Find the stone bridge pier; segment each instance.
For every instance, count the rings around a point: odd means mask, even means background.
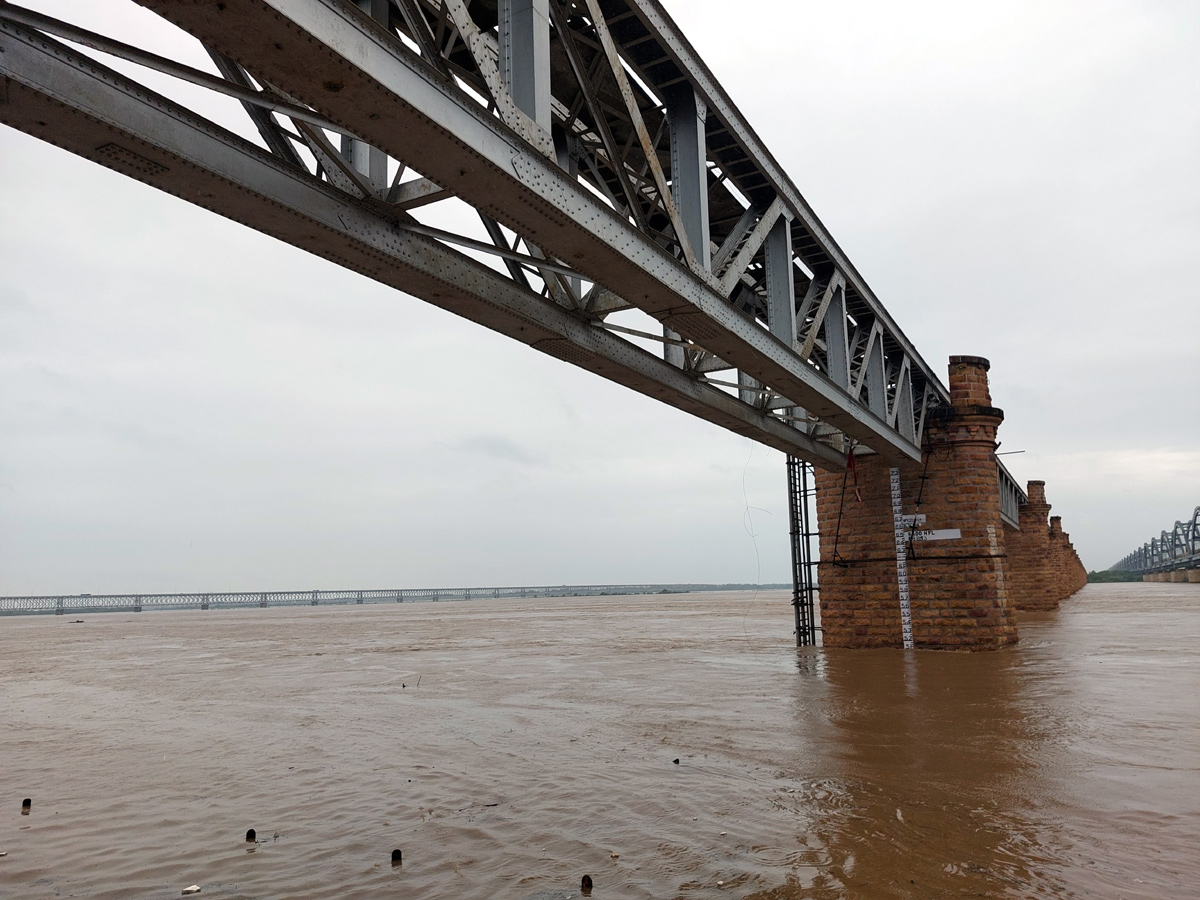
[[[964,650],[996,649],[1017,642],[1017,630],[1007,558],[995,453],[997,430],[1005,415],[992,405],[988,384],[989,361],[978,356],[953,356],[949,368],[950,406],[931,411],[925,427],[925,451],[923,461],[895,466],[874,454],[859,455],[845,473],[816,471],[820,550],[819,578],[823,639],[825,647],[904,647],[903,593],[907,593],[913,647]]]
[[[1058,586],[1058,576],[1051,561],[1050,531],[1047,519],[1051,506],[1046,500],[1045,481],[1028,481],[1027,486],[1028,503],[1020,507],[1018,529],[1005,524],[1005,543],[1007,549],[1011,584],[1010,601],[1020,610],[1052,610],[1057,608],[1061,598]]]
[[[1017,529],[1002,520],[995,437],[1005,414],[992,404],[988,382],[989,361],[976,356],[953,356],[949,368],[950,406],[931,411],[926,422],[923,461],[895,466],[872,453],[856,454],[846,472],[816,471],[820,549],[819,578],[823,641],[826,647],[903,647],[907,637],[916,648],[971,650],[998,649],[1018,641],[1016,611],[1052,610],[1086,583],[1086,572],[1057,516],[1050,517],[1044,481],[1027,482],[1028,503],[1021,504]]]

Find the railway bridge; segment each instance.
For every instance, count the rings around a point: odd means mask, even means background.
[[[1188,521],[1176,521],[1171,531],[1162,531],[1159,537],[1151,540],[1109,568],[1141,574],[1143,581],[1151,582],[1200,583],[1200,506],[1197,506]]]
[[[1044,499],[1017,484],[994,454],[1002,412],[990,405],[986,359],[953,357],[948,387],[925,361],[659,3],[651,0],[136,0],[203,44],[212,66],[204,70],[9,3],[0,4],[0,122],[483,325],[540,351],[788,454],[797,641],[815,640],[818,583],[827,644],[991,648],[1016,640],[1015,607],[1053,604],[1064,591],[1073,550],[1045,520]],[[113,58],[207,89],[244,109],[245,134],[236,134],[105,64]],[[422,219],[436,203],[455,210],[437,227]],[[820,539],[810,504],[816,491]]]

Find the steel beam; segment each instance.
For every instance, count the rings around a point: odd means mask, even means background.
[[[672,165],[671,172],[671,190],[697,264],[706,270],[710,268],[709,210],[707,160],[705,145],[705,123],[706,109],[688,84],[671,92],[666,99]]]
[[[0,121],[102,165],[432,303],[573,364],[742,435],[834,470],[845,466],[845,456],[792,427],[683,372],[434,239],[407,228],[381,210],[381,201],[357,198],[323,182],[56,41],[22,27],[0,21]]]
[[[547,132],[551,130],[551,98],[548,0],[498,0],[499,52],[502,76],[517,107]]]
[[[776,219],[767,236],[764,246],[765,277],[767,298],[768,322],[771,332],[780,340],[794,347],[796,339],[796,320],[794,274],[790,222],[786,216],[781,215]]]
[[[890,459],[920,459],[920,450],[834,382],[801,361],[797,353],[724,300],[706,277],[686,266],[564,173],[556,164],[464,92],[450,84],[386,30],[340,0],[228,0],[220,5],[179,0],[138,0],[247,68],[256,77],[276,85],[422,173],[564,262],[799,405]]]
[[[849,366],[849,358],[843,288],[838,284],[834,284],[828,295],[827,308],[824,318],[827,365],[830,377],[838,384],[848,388],[850,383]],[[815,337],[815,330],[818,326],[818,322],[814,321],[813,325],[814,333],[809,337]]]

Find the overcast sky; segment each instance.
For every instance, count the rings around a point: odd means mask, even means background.
[[[634,582],[781,582],[790,579],[783,456],[0,125],[0,594]],[[666,0],[669,11],[926,360],[943,374],[950,353],[990,357],[993,401],[1007,413],[1000,437],[1018,479],[1041,478],[1087,568],[1105,568],[1200,505],[1200,3],[1182,2],[802,2]],[[32,7],[205,66],[200,46],[126,0],[27,0]],[[235,104],[171,89],[224,123],[246,130]]]

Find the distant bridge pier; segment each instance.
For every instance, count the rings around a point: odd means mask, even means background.
[[[1087,574],[1066,532],[1062,530],[1061,517],[1053,515],[1050,519],[1050,538],[1051,560],[1057,589],[1062,597],[1069,596],[1082,588],[1087,583]]]
[[[1052,610],[1057,608],[1062,597],[1059,588],[1059,578],[1052,563],[1048,514],[1051,506],[1046,500],[1045,481],[1028,481],[1027,486],[1028,502],[1019,507],[1019,527],[1005,526],[1005,544],[1007,549],[1010,578],[1010,600],[1018,610]]]
[[[931,410],[926,425],[926,445],[922,462],[896,465],[876,454],[856,456],[846,472],[817,471],[817,513],[820,524],[820,601],[825,647],[912,647],[973,650],[995,649],[1017,642],[1015,610],[1011,603],[994,438],[1004,412],[992,406],[987,381],[988,361],[979,357],[955,356],[950,358],[950,405]]]
[[[1006,525],[1005,536],[1011,580],[1010,600],[1019,611],[1056,610],[1060,602],[1080,590],[1087,581],[1086,571],[1067,535],[1061,528],[1061,516],[1052,516],[1047,524],[1047,515],[1052,506],[1046,501],[1044,481],[1029,481],[1027,486],[1028,502],[1020,506],[1019,528]]]

